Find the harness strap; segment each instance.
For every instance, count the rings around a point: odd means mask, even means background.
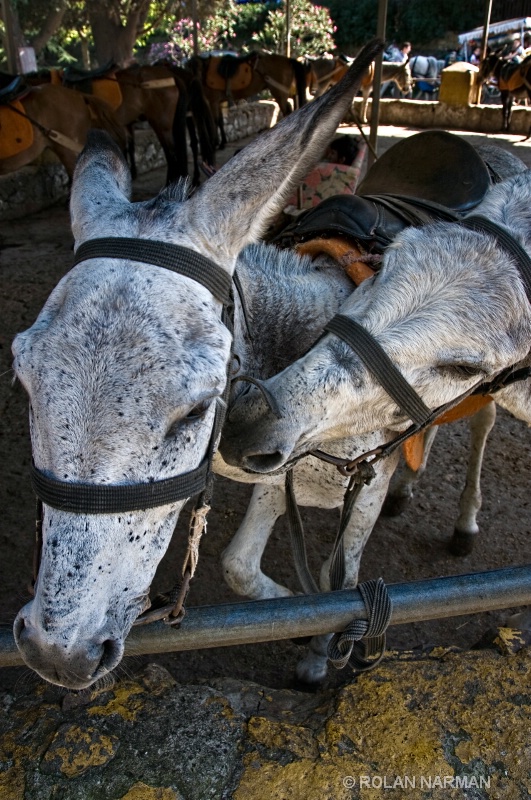
[[[325,330],[336,335],[349,345],[360,358],[366,367],[380,383],[387,392],[397,403],[403,412],[416,423],[422,426],[432,413],[419,396],[406,380],[383,349],[370,333],[353,319],[344,315],[338,314],[325,326]]]
[[[231,276],[215,262],[199,253],[183,246],[165,242],[124,237],[103,237],[89,240],[80,245],[75,253],[74,266],[85,260],[96,258],[112,258],[129,260],[161,267],[175,272],[200,283],[212,293],[215,298],[225,305],[229,304],[231,289]]]
[[[35,494],[47,505],[67,512],[93,515],[123,513],[167,505],[187,498],[200,492],[205,484],[209,468],[209,461],[206,457],[199,467],[189,472],[166,479],[150,483],[117,485],[70,483],[49,477],[32,464],[31,471],[31,480]]]
[[[495,238],[498,244],[512,256],[516,261],[525,289],[528,300],[531,304],[531,259],[527,252],[511,234],[503,227],[480,215],[471,215],[459,221],[460,225],[475,231],[488,234]]]

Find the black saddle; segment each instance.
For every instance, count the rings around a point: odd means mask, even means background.
[[[342,235],[360,242],[371,252],[382,252],[405,227],[423,225],[435,220],[455,221],[479,203],[492,183],[488,168],[474,148],[462,138],[444,131],[426,131],[414,135],[395,144],[375,162],[358,188],[356,195],[336,195],[321,202],[318,206],[303,213],[278,236],[275,242],[281,246],[290,247],[297,242],[321,236]]]
[[[66,86],[74,85],[84,91],[80,84],[85,84],[90,85],[93,80],[100,79],[107,77],[110,73],[118,68],[115,62],[111,61],[103,66],[90,71],[86,71],[70,66],[65,69],[63,75],[63,84]]]
[[[244,56],[237,56],[225,55],[221,57],[217,69],[218,74],[228,81],[236,75],[242,64],[249,64],[252,68],[257,58],[257,54],[251,54]]]
[[[30,88],[22,76],[16,76],[5,73],[0,73],[0,105],[5,105],[27,93]]]

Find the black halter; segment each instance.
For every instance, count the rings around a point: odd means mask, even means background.
[[[526,380],[531,373],[528,368],[515,371],[512,367],[503,371],[491,381],[482,381],[455,399],[433,410],[429,409],[393,363],[376,339],[357,322],[349,317],[338,314],[325,326],[325,331],[335,334],[351,347],[368,369],[407,416],[413,420],[413,424],[391,441],[354,459],[343,459],[328,455],[320,450],[310,451],[317,457],[336,465],[342,474],[350,476],[357,472],[361,464],[370,458],[370,463],[389,455],[407,439],[436,422],[443,413],[457,405],[470,394],[488,394],[501,389],[515,380]],[[527,297],[531,304],[531,259],[525,250],[506,229],[480,215],[472,215],[456,223],[476,232],[483,232],[495,238],[497,244],[509,254],[517,264]]]
[[[201,464],[192,471],[163,480],[148,483],[105,485],[62,481],[54,477],[50,477],[33,465],[31,475],[34,490],[40,501],[54,508],[74,513],[87,514],[103,514],[122,513],[161,506],[180,501],[205,490],[209,479],[216,440],[222,426],[224,413],[219,403],[207,453]],[[92,239],[82,244],[76,252],[74,265],[86,260],[96,258],[109,258],[124,259],[165,268],[196,281],[208,289],[223,305],[223,322],[231,330],[228,313],[228,308],[232,300],[230,275],[213,261],[188,248],[164,242],[130,238],[110,238]]]

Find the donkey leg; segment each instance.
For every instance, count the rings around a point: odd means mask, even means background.
[[[360,109],[360,120],[362,124],[367,124],[367,110],[368,102],[370,91],[370,86],[367,90],[364,86],[362,89],[362,101]]]
[[[391,517],[400,515],[406,508],[413,497],[415,488],[426,468],[427,462],[436,434],[438,430],[438,426],[433,426],[426,431],[424,441],[424,453],[421,465],[417,471],[412,470],[408,465],[404,465],[397,479],[390,488],[389,492],[382,507],[382,515]]]
[[[256,484],[246,514],[237,532],[221,556],[224,578],[235,593],[256,599],[288,596],[292,594],[290,590],[274,581],[261,571],[261,558],[276,521],[286,511],[285,493],[283,485],[264,485]]]
[[[470,454],[467,467],[466,484],[459,501],[459,514],[452,539],[449,544],[449,550],[453,555],[462,556],[467,555],[472,552],[479,530],[477,523],[477,515],[481,507],[482,501],[480,483],[481,468],[487,439],[496,419],[496,410],[495,403],[491,402],[478,411],[470,420]]]
[[[389,482],[398,462],[398,453],[383,461],[379,462],[377,474],[369,486],[364,487],[359,496],[344,535],[345,573],[343,588],[352,589],[357,587],[360,562],[365,545],[376,522],[387,491]],[[296,678],[303,684],[313,685],[322,683],[326,677],[328,664],[327,649],[333,634],[327,634],[312,637],[306,656],[296,665]],[[329,571],[331,564],[331,555],[323,564],[320,577],[320,587],[322,591],[330,591]]]

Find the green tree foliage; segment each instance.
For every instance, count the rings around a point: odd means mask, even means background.
[[[291,0],[291,35],[290,39],[291,55],[295,57],[306,55],[318,55],[335,49],[335,42],[333,36],[334,26],[327,9],[317,5],[307,0]],[[285,52],[286,30],[286,22],[285,7],[282,3],[279,7],[270,11],[263,27],[257,34],[255,41],[266,49],[279,53]]]
[[[387,20],[387,40],[392,41],[411,41],[414,47],[421,47],[450,32],[459,33],[473,28],[482,24],[485,10],[485,0],[469,0],[465,3],[461,0],[389,0]],[[376,33],[378,0],[326,0],[326,5],[336,26],[335,40],[338,48],[347,51],[360,46]]]

